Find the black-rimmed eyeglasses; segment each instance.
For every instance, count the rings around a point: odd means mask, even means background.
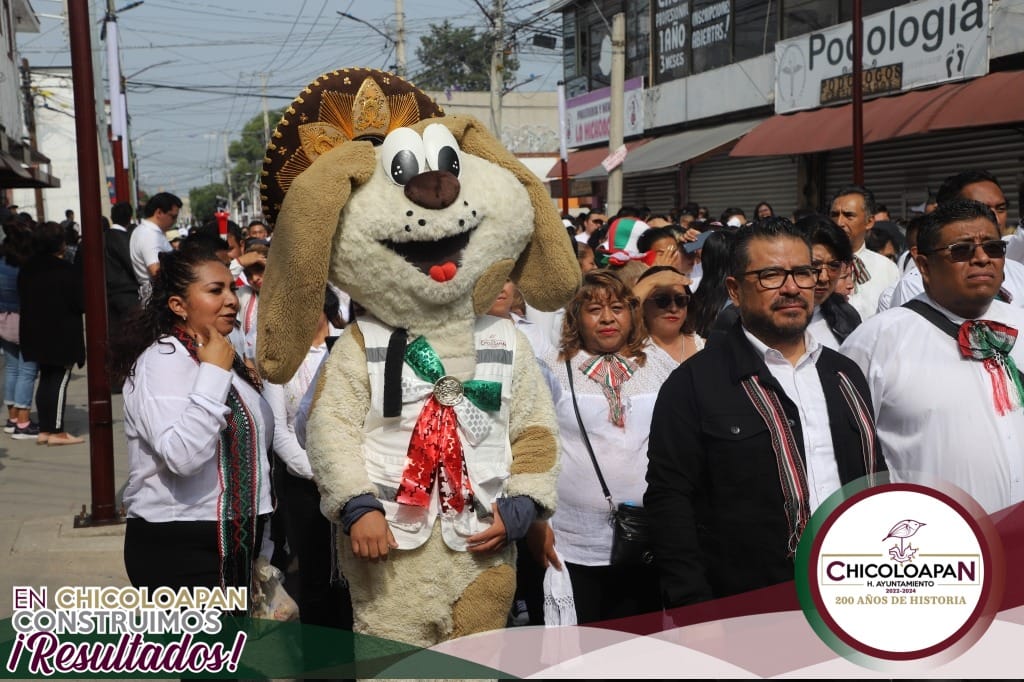
[[[828,261],[812,260],[812,267],[818,268],[820,270],[827,270],[832,277],[838,277],[843,275],[849,267],[849,263],[837,259],[837,260]]]
[[[788,277],[792,277],[794,282],[798,288],[808,289],[815,288],[821,269],[813,266],[803,266],[792,269],[774,268],[766,268],[744,272],[741,276],[756,275],[761,286],[766,289],[778,289],[782,287]]]
[[[990,258],[1004,258],[1007,250],[1007,242],[1001,240],[990,240],[979,242],[958,242],[924,252],[925,256],[948,251],[952,262],[965,262],[973,258],[977,248],[981,247],[986,256]]]

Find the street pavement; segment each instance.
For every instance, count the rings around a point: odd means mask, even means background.
[[[74,518],[83,510],[91,511],[90,446],[86,372],[76,367],[69,384],[65,417],[67,432],[86,437],[86,442],[78,445],[48,446],[37,445],[35,439],[17,440],[0,431],[0,579],[0,620],[12,617],[12,586],[48,586],[52,589],[63,585],[128,586],[122,556],[124,524],[75,528]],[[121,395],[112,398],[114,465],[117,505],[120,509],[120,494],[127,478],[127,461]]]

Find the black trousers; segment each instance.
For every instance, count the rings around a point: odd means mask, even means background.
[[[58,365],[39,364],[40,372],[39,381],[36,393],[36,404],[40,431],[44,433],[59,433],[65,431],[64,419],[67,397],[67,389],[71,373],[71,368]]]
[[[565,562],[565,566],[569,571],[578,623],[582,624],[632,616],[659,611],[661,607],[658,574],[655,568],[647,566],[633,567],[611,566],[586,566]]]
[[[216,521],[199,521],[151,522],[135,517],[126,519],[124,558],[127,575],[133,586],[153,589],[160,586],[176,589],[183,587],[219,587],[221,579],[221,562],[219,552],[219,537]],[[265,519],[261,516],[257,525],[256,545],[251,556],[228,556],[227,574],[232,576],[251,575],[251,567],[245,564],[258,558]],[[250,586],[233,584],[227,586]]]
[[[351,597],[347,587],[340,579],[331,581],[335,561],[332,549],[335,538],[331,524],[320,512],[320,497],[317,487],[312,481],[298,477],[285,470],[279,495],[279,508],[285,509],[285,525],[289,545],[298,559],[299,584],[296,597],[300,610],[300,620],[304,624],[351,630],[353,623]]]

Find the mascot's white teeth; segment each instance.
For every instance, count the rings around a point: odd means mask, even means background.
[[[467,247],[475,227],[465,232],[433,241],[407,241],[399,242],[388,240],[380,242],[435,281],[442,283],[453,279],[461,262],[463,250]]]

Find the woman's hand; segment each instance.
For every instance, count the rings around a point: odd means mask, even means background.
[[[554,548],[555,542],[553,531],[547,521],[538,521],[531,524],[526,537],[528,547],[535,560],[546,568],[552,566],[561,571],[562,565]]]
[[[494,520],[490,526],[485,530],[471,536],[467,540],[468,545],[467,550],[472,553],[482,553],[496,551],[504,547],[507,541],[505,526],[500,514],[496,503],[492,503],[492,507]]]
[[[231,370],[235,353],[234,348],[227,338],[218,332],[214,326],[210,324],[204,333],[196,332],[194,337],[197,348],[197,356],[200,361],[210,363],[227,370]]]
[[[663,266],[670,266],[675,267],[677,264],[677,259],[679,248],[675,245],[671,245],[659,251],[658,251],[650,267]]]
[[[350,529],[350,537],[352,550],[356,557],[375,562],[386,560],[390,549],[397,549],[398,545],[388,525],[384,513],[374,510],[366,513],[353,523]]]

